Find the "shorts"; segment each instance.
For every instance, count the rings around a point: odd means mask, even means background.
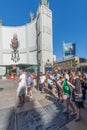
[[[69,94],[64,94],[63,97],[65,99],[69,99],[70,101],[71,95]]]
[[[48,87],[51,91],[53,89],[53,85],[49,84],[48,83]]]
[[[42,88],[46,85],[43,83],[42,83],[38,85],[40,86],[38,87]]]
[[[29,84],[27,87],[27,89],[29,89],[33,87],[33,84]]]
[[[48,83],[48,85],[53,85],[53,82],[49,82],[51,83]]]
[[[17,89],[17,96],[23,96],[21,95],[26,94],[26,87],[23,85],[19,85]]]

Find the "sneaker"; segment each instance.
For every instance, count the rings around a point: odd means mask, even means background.
[[[23,104],[18,104],[17,107],[21,107],[22,105]]]
[[[64,110],[63,113],[70,113],[66,110]]]
[[[77,118],[73,121],[77,122],[81,120],[81,118]]]

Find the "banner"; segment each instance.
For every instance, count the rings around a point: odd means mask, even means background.
[[[71,57],[76,55],[76,44],[74,43],[63,43],[63,57],[64,59],[67,58]]]

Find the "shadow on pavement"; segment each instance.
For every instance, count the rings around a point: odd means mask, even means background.
[[[70,130],[66,127],[64,127],[66,123],[67,123],[74,119],[68,115],[70,114],[63,114],[62,112],[65,107],[64,105],[57,101],[57,98],[53,95],[49,95],[48,101],[49,100],[53,101],[48,105],[46,105],[42,106],[39,102],[34,99],[32,99],[26,98],[26,102],[22,107],[18,108],[16,107],[17,105],[14,107],[7,108],[1,109],[0,110],[0,130]],[[7,99],[8,105],[9,103]]]
[[[20,107],[22,108],[16,108],[19,110],[15,111],[17,110],[13,108],[7,109],[2,110],[1,113],[5,113],[3,114],[4,116],[4,122],[1,123],[5,126],[0,130],[16,130],[14,129],[19,130],[61,130],[64,125],[68,122],[72,120],[73,119],[70,119],[69,115],[63,115],[62,111],[64,106],[60,105],[62,104],[53,103],[52,104],[44,106],[45,107],[40,107],[33,109],[28,109],[28,105],[27,108],[27,110],[23,111],[24,110],[24,106]],[[34,101],[32,101],[32,107],[34,108],[35,106]],[[64,128],[64,130],[68,130],[68,128]],[[27,101],[29,102],[28,99]]]
[[[15,130],[15,112],[14,108],[7,108],[0,110],[0,130]]]
[[[63,112],[61,111],[63,111],[65,107],[64,104],[62,104],[58,102],[56,97],[53,95],[49,95],[50,99],[51,101],[52,99],[52,103],[48,105],[42,106],[44,107],[40,106],[36,108],[35,107],[35,103],[36,102],[32,101],[32,105],[33,109],[28,109],[24,111],[22,111],[21,112],[22,108],[20,108],[20,112],[17,113],[16,116],[17,130],[70,130],[66,127],[64,127],[66,124],[72,120],[74,119],[68,114],[63,114]]]

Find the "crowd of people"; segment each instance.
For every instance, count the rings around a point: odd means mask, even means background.
[[[36,81],[40,92],[44,94],[47,89],[50,94],[54,94],[54,88],[56,88],[56,91],[58,95],[56,98],[61,102],[65,102],[66,106],[66,110],[65,108],[64,113],[70,113],[71,116],[76,116],[76,117],[75,121],[79,121],[81,118],[81,108],[87,107],[86,106],[86,102],[85,104],[86,99],[87,81],[86,77],[79,71],[77,73],[73,71],[72,71],[69,73],[65,72],[61,74],[60,73],[59,74],[57,69],[56,69],[52,71],[49,71],[44,74],[41,71],[39,74],[35,80],[35,81],[34,82],[34,78],[32,74],[28,72],[29,73],[24,73],[23,70],[20,70],[19,72],[20,76],[16,79],[19,84],[17,91],[17,94],[19,98],[19,102],[18,106],[21,106],[25,101],[25,95],[30,96],[28,97],[32,98],[32,90],[34,86],[35,82]],[[37,79],[37,82],[36,80]]]

